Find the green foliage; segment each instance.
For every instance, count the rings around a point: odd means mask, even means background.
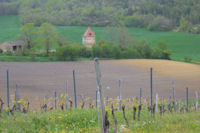
[[[26,44],[28,49],[29,49],[34,46],[31,45],[33,45],[36,33],[36,31],[34,29],[34,23],[29,23],[25,24],[25,25],[21,27],[20,32],[20,37],[25,43]]]
[[[158,17],[154,18],[153,22],[151,24],[150,22],[147,28],[148,30],[153,31],[157,30],[160,31],[167,31],[171,30],[173,26],[172,27],[172,22],[168,19],[164,17],[160,16],[156,16]]]
[[[1,50],[0,48],[0,54],[4,53],[3,52],[2,48]]]
[[[170,59],[171,52],[167,49],[167,44],[164,42],[159,42],[157,47],[153,48],[151,48],[149,43],[145,41],[137,42],[139,43],[135,46],[136,45],[131,46],[131,45],[126,46],[122,51],[120,45],[114,44],[108,44],[103,41],[101,41],[92,47],[91,49],[86,47],[82,45],[68,45],[60,47],[56,50],[55,56],[56,56],[58,60],[64,60],[62,61],[69,60],[74,60],[79,57],[84,57],[88,58],[93,57],[91,58],[97,57],[102,58],[119,59],[123,58],[124,59],[146,58],[165,59]]]
[[[78,26],[104,26],[113,25],[115,26],[122,23],[126,24],[128,26],[133,26],[147,28],[151,30],[169,30],[174,29],[180,26],[180,27],[184,29],[184,25],[180,24],[182,17],[186,20],[189,25],[194,26],[200,24],[200,7],[200,0],[170,0],[166,1],[160,0],[126,0],[122,2],[121,0],[108,0],[104,1],[94,0],[90,1],[86,0],[56,0],[58,1],[50,0],[4,0],[0,2],[0,15],[19,15],[21,24],[32,23],[39,27],[43,23],[48,22],[52,24],[61,26],[65,25]],[[195,31],[191,30],[192,33],[196,33]],[[190,26],[185,28],[188,29]]]
[[[52,27],[54,26],[48,23],[44,23],[40,26],[39,30],[41,43],[45,45],[46,54],[49,55],[49,51],[51,47],[55,42],[56,44],[57,37],[57,33],[55,27]]]
[[[98,133],[99,131],[100,122],[98,119],[98,110],[94,109],[72,109],[74,110],[63,111],[57,110],[59,111],[52,111],[45,113],[29,113],[25,115],[20,113],[15,113],[15,121],[12,115],[8,116],[4,110],[0,122],[0,132],[32,133],[41,132],[39,133],[52,132],[59,132],[64,133],[69,132],[79,132]],[[199,126],[200,116],[200,112],[179,114],[175,113],[171,114],[172,113],[166,113],[161,117],[157,112],[154,118],[152,118],[150,112],[148,112],[146,108],[142,109],[141,116],[141,121],[132,121],[132,109],[126,109],[126,116],[131,126],[127,127],[121,111],[115,111],[115,115],[117,119],[118,123],[118,132],[125,132],[129,133],[136,132],[174,132],[178,133],[189,132],[193,133],[199,132],[200,128]],[[114,127],[114,123],[111,112],[108,112],[108,116],[110,123],[110,131],[112,132]]]
[[[65,45],[67,46],[63,46],[58,48],[57,49],[55,54],[58,59],[58,60],[62,60],[64,61],[69,60],[73,60],[71,61],[75,60],[76,57],[80,57],[79,56],[81,49],[78,45]],[[83,53],[82,51],[81,53]]]
[[[180,22],[179,30],[185,32],[191,32],[192,28],[192,27],[191,23],[187,21],[184,17],[181,17]]]
[[[132,26],[137,27],[142,27],[142,23],[143,23],[142,19],[142,15],[136,14],[132,15],[134,16],[127,16],[125,19],[126,26],[130,26],[128,27]]]
[[[129,27],[128,30],[130,36],[138,40],[146,40],[152,44],[151,47],[156,47],[157,41],[161,40],[165,41],[168,45],[168,49],[172,52],[171,59],[175,60],[184,61],[184,56],[186,55],[190,55],[193,59],[195,61],[200,61],[200,45],[197,45],[200,40],[200,36],[198,35],[186,33],[174,32],[156,32],[158,31],[151,32],[144,29],[139,28],[135,28]],[[19,21],[17,16],[0,16],[0,35],[1,33],[0,39],[0,43],[2,43],[6,41],[15,41],[19,39],[20,27]],[[88,27],[76,26],[57,26],[56,29],[68,44],[81,44],[82,40],[81,36],[85,31]],[[112,28],[102,27],[92,27],[92,30],[95,32],[96,36],[96,40],[97,42],[103,39],[110,44],[118,44],[119,38],[118,31],[119,31],[116,27]],[[40,40],[36,40],[35,43],[34,47],[35,47],[40,50],[43,51],[44,47],[44,45]],[[57,42],[52,44],[52,49],[56,49],[58,47],[58,43]],[[152,18],[152,15],[148,14],[149,18]],[[37,33],[38,28],[35,28],[35,29]]]

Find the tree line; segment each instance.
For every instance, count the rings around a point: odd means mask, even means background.
[[[47,57],[52,60],[57,60],[61,61],[74,60],[82,58],[92,58],[97,57],[107,59],[133,59],[138,58],[161,59],[170,59],[171,52],[167,49],[167,45],[164,41],[159,41],[156,46],[157,47],[152,47],[150,43],[144,40],[139,41],[133,38],[128,32],[126,27],[109,27],[105,30],[105,34],[110,34],[109,39],[103,38],[98,42],[90,48],[86,47],[85,45],[79,44],[69,44],[65,37],[64,37],[56,31],[56,28],[52,25],[48,23],[44,23],[39,27],[35,27],[34,23],[27,23],[21,27],[19,37],[24,42],[23,51],[19,50],[14,54],[21,56],[30,56],[34,59],[37,55],[37,57]],[[7,50],[6,55],[13,55],[12,51]]]
[[[23,24],[30,23],[35,23],[35,25],[40,26],[43,22],[48,22],[54,25],[58,25],[99,26],[112,26],[121,25],[139,27],[146,28],[150,30],[161,30],[165,31],[172,30],[195,33],[200,33],[200,13],[200,0],[122,0],[81,0],[56,0],[58,1],[50,0],[0,0],[0,15],[8,15],[12,14],[14,15],[18,14],[20,17],[20,22]]]

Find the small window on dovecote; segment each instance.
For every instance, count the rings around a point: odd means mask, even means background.
[[[93,34],[89,33],[89,37],[90,36]]]

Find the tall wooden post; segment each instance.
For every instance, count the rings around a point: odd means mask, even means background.
[[[57,91],[55,89],[54,96],[55,107],[55,111],[57,108]]]
[[[140,88],[140,106],[142,103],[142,88]]]
[[[158,93],[156,93],[156,112],[158,112],[158,100],[159,96],[158,98]]]
[[[96,73],[97,83],[97,87],[98,91],[100,94],[101,109],[101,122],[102,130],[101,128],[102,131],[100,132],[104,133],[105,125],[105,114],[104,99],[104,91],[102,87],[101,77],[101,73],[99,63],[99,59],[97,58],[94,59]]]
[[[77,108],[77,101],[76,88],[76,83],[75,74],[75,70],[73,70],[73,76],[74,90],[74,98],[75,104],[75,108]]]
[[[10,104],[10,99],[9,86],[9,70],[7,70],[7,107],[9,108],[10,107],[9,102]],[[8,110],[8,114],[9,116],[9,112]]]
[[[189,102],[188,104],[189,100],[188,96],[189,98],[188,93],[188,88],[186,88],[186,109],[187,113],[189,110]]]
[[[151,112],[153,116],[153,70],[154,69],[150,68],[150,86],[151,100]]]
[[[198,111],[198,100],[199,102],[198,93],[196,90],[195,94],[196,100],[195,106],[195,110]]]
[[[96,92],[96,109],[98,106],[97,107],[98,101],[97,102],[98,99],[98,89]]]
[[[177,105],[176,98],[175,87],[175,83],[173,79],[172,84],[173,93],[174,107],[174,111],[177,112]]]
[[[20,103],[18,103],[19,99],[20,99],[19,96],[18,89],[18,85],[16,83],[15,92],[15,101],[17,102],[16,107],[17,111],[20,111]]]
[[[68,98],[69,94],[68,89],[68,79],[66,82],[66,109],[68,109]]]
[[[122,94],[121,90],[122,84],[121,80],[119,80],[119,109],[122,110]]]

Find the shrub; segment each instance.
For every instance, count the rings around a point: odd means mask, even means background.
[[[153,22],[148,25],[147,29],[151,31],[156,31],[154,30],[163,31],[167,31],[171,30],[173,26],[171,21],[170,20],[166,18],[161,16],[157,16],[153,21]]]
[[[152,47],[151,49],[150,44],[144,41],[143,42],[139,42],[141,43],[137,46],[136,47],[137,50],[141,58],[151,58],[152,54]]]
[[[140,56],[137,50],[132,48],[128,48],[122,52],[122,57],[128,59],[133,59],[141,57]]]
[[[191,57],[187,55],[184,57],[184,61],[187,62],[191,62],[192,61],[192,57]]]
[[[159,42],[155,48],[151,48],[149,43],[145,41],[141,41],[137,43],[139,44],[137,45],[131,45],[127,46],[122,50],[120,49],[120,45],[108,44],[102,43],[93,45],[93,47],[92,48],[88,48],[82,45],[68,45],[59,47],[56,51],[55,56],[57,59],[58,60],[64,60],[62,61],[69,60],[74,60],[78,57],[84,57],[88,58],[92,57],[107,58],[114,59],[118,59],[122,58],[129,59],[134,58],[132,59],[139,58],[147,58],[166,59],[170,59],[171,52],[167,50],[167,44],[164,42]]]
[[[71,60],[71,61],[75,60],[76,57],[78,57],[81,49],[80,50],[80,46],[76,45],[67,45],[65,46],[59,47],[56,51],[56,53],[55,54],[58,60],[64,60],[62,61]]]
[[[10,46],[8,46],[7,45],[5,54],[8,55],[12,55],[13,54]]]
[[[167,50],[167,44],[163,41],[159,41],[156,46],[157,47],[153,48],[152,53],[152,58],[157,59],[166,59],[170,60],[171,51]]]
[[[2,48],[1,50],[0,48],[0,54],[4,53],[3,52]]]
[[[142,23],[142,16],[138,14],[134,14],[133,16],[128,16],[125,18],[125,22],[126,26],[130,26],[128,27],[132,26],[136,27],[140,27]]]

